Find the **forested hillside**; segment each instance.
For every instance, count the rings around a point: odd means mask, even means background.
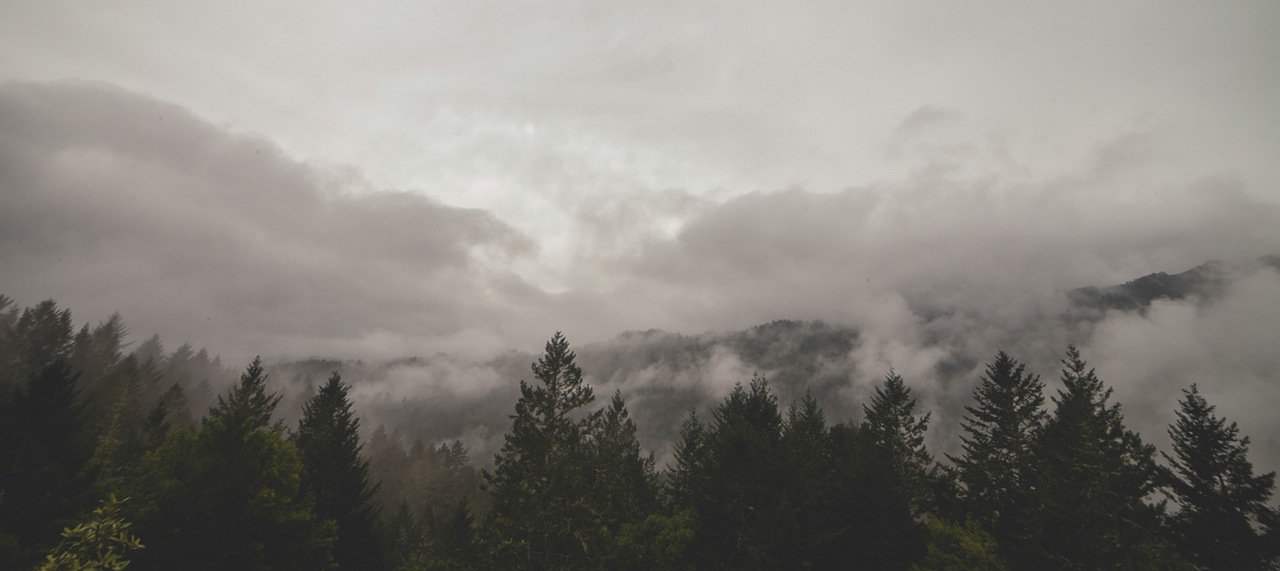
[[[967,387],[970,398],[949,454],[929,447],[925,435],[934,419],[909,379],[890,368],[860,403],[859,422],[835,420],[823,408],[841,382],[829,361],[853,348],[854,338],[821,325],[786,323],[720,341],[747,355],[800,354],[810,363],[787,374],[784,394],[765,376],[746,374],[711,405],[638,414],[660,401],[642,391],[596,394],[583,367],[622,368],[578,357],[564,335],[554,334],[529,368],[504,380],[512,398],[498,403],[508,417],[492,460],[473,458],[465,443],[367,425],[337,362],[294,363],[281,380],[260,360],[234,365],[184,344],[170,351],[157,336],[134,343],[122,317],[76,327],[70,312],[51,299],[23,309],[0,296],[0,568],[12,569],[186,569],[1157,569],[1273,569],[1280,564],[1280,521],[1273,500],[1275,473],[1258,474],[1249,460],[1249,439],[1192,385],[1183,388],[1166,450],[1158,450],[1129,427],[1104,371],[1095,371],[1076,347],[1063,346],[1055,391],[1017,357],[997,351]],[[666,415],[680,417],[671,460],[660,465],[641,443],[642,421]],[[770,335],[800,327],[811,336]],[[801,337],[809,345],[779,346]]]

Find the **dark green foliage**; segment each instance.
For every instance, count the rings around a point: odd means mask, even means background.
[[[314,496],[316,517],[336,522],[337,538],[332,550],[338,569],[360,569],[375,570],[383,567],[380,550],[376,542],[373,529],[376,513],[372,500],[373,491],[368,480],[368,461],[360,458],[359,425],[347,396],[348,387],[342,383],[340,375],[335,372],[315,396],[304,405],[302,418],[294,440],[302,460],[302,486]]]
[[[365,448],[370,458],[370,478],[380,483],[374,495],[383,517],[378,526],[382,547],[392,568],[451,568],[456,565],[473,566],[480,548],[474,544],[475,529],[462,530],[460,521],[474,527],[473,514],[484,514],[487,508],[487,498],[479,488],[480,473],[472,466],[466,448],[458,441],[432,448],[417,440],[407,454],[399,442],[379,426]],[[469,548],[458,547],[462,536],[470,536]]]
[[[556,333],[533,368],[535,383],[525,383],[493,472],[485,475],[492,499],[480,489],[480,477],[461,442],[401,445],[401,437],[380,427],[362,450],[348,388],[337,374],[306,398],[296,435],[287,438],[260,359],[255,360],[201,421],[192,419],[188,402],[209,404],[226,374],[217,358],[184,344],[167,357],[157,336],[127,354],[126,329],[118,315],[73,335],[69,313],[50,300],[20,312],[0,295],[0,569],[31,569],[68,529],[48,568],[122,568],[122,550],[137,545],[126,515],[148,548],[129,554],[130,569],[557,569],[1005,569],[1173,569],[1270,569],[1280,555],[1280,514],[1269,506],[1275,474],[1254,475],[1246,439],[1191,387],[1180,404],[1167,471],[1155,464],[1154,449],[1125,428],[1119,405],[1074,348],[1069,348],[1052,416],[1046,419],[1041,381],[1002,351],[986,369],[964,420],[963,450],[952,472],[936,464],[923,443],[930,415],[916,413],[916,399],[893,371],[865,406],[865,423],[830,426],[816,399],[808,392],[783,412],[763,377],[737,387],[703,420],[693,411],[684,422],[662,502],[652,456],[641,450],[637,427],[619,391],[599,410],[563,335]],[[779,322],[755,332],[743,349],[784,360],[770,333],[795,326]],[[113,503],[90,516],[91,504],[115,492],[133,497],[122,509]],[[1178,510],[1165,517],[1161,497],[1175,500]]]
[[[938,499],[934,493],[938,488],[942,475],[924,444],[931,412],[918,417],[914,414],[917,402],[899,374],[891,370],[886,376],[884,383],[876,388],[870,404],[864,406],[865,418],[861,426],[864,435],[876,446],[880,448],[893,467],[903,496],[911,503],[914,514],[921,515],[934,509]]]
[[[15,395],[7,411],[0,411],[4,424],[3,443],[0,449],[0,492],[3,496],[0,506],[0,534],[12,539],[0,542],[0,567],[18,568],[27,566],[57,541],[59,531],[91,504],[92,475],[88,470],[91,451],[81,433],[82,423],[75,378],[67,358],[59,356],[30,377],[26,387]]]
[[[222,427],[230,434],[237,435],[269,427],[272,432],[279,432],[284,428],[280,422],[270,425],[275,409],[282,397],[278,394],[269,394],[266,389],[267,376],[263,368],[260,358],[255,358],[240,379],[240,383],[231,390],[225,398],[221,395],[217,399],[217,406],[210,409],[208,421]]]
[[[494,471],[484,475],[492,495],[493,506],[489,526],[496,564],[502,567],[529,569],[569,568],[587,567],[590,559],[597,556],[604,546],[596,542],[599,521],[586,492],[595,484],[589,461],[591,450],[588,439],[600,421],[599,413],[583,414],[582,409],[594,400],[593,390],[583,382],[581,372],[565,337],[557,332],[546,345],[544,354],[532,367],[537,385],[520,382],[521,396],[515,407],[512,427],[495,461]]]
[[[696,536],[695,530],[696,518],[691,510],[683,510],[669,516],[656,513],[639,522],[624,525],[615,539],[615,553],[610,567],[621,571],[678,570],[692,570],[696,568],[689,562],[689,553],[693,546]]]
[[[1170,519],[1177,538],[1179,549],[1188,559],[1204,569],[1217,570],[1257,570],[1275,568],[1276,546],[1262,536],[1262,528],[1276,517],[1275,511],[1266,505],[1275,487],[1275,472],[1255,475],[1248,454],[1249,438],[1240,436],[1237,425],[1214,415],[1214,409],[1193,385],[1184,394],[1176,420],[1169,430],[1174,455],[1163,455],[1172,468],[1170,483],[1173,495],[1180,508]]]
[[[738,384],[724,402],[713,410],[712,420],[706,428],[690,425],[697,420],[692,417],[684,430],[692,439],[682,443],[679,451],[677,473],[683,475],[673,481],[673,496],[685,502],[677,505],[694,511],[697,533],[694,562],[698,567],[735,569],[776,567],[781,564],[778,527],[792,521],[779,493],[787,479],[780,446],[783,421],[776,402],[763,377],[755,377],[748,388]]]
[[[588,461],[595,473],[593,477],[592,501],[598,522],[606,528],[610,534],[616,534],[622,525],[641,521],[657,508],[657,482],[652,455],[642,453],[636,434],[636,425],[632,422],[620,393],[614,393],[592,437]]]
[[[919,527],[913,520],[906,498],[896,483],[897,470],[887,451],[858,429],[842,425],[828,430],[822,412],[811,397],[789,410],[785,422],[763,378],[755,378],[748,389],[739,385],[713,412],[712,422],[704,424],[692,412],[684,424],[671,479],[671,495],[677,509],[687,510],[693,518],[694,539],[687,562],[699,568],[752,569],[791,568],[838,569],[855,567],[866,569],[902,569],[923,550]]]
[[[1038,376],[1025,371],[1025,366],[1001,351],[993,363],[987,365],[985,374],[974,391],[974,406],[966,407],[962,438],[963,454],[958,458],[954,458],[960,483],[964,486],[962,497],[964,511],[992,532],[1004,546],[1025,544],[1023,534],[1027,521],[1029,474],[1034,443],[1045,420],[1043,385]]]
[[[334,526],[315,517],[311,498],[302,485],[302,462],[296,447],[284,437],[280,424],[271,422],[278,397],[267,393],[260,360],[255,359],[239,382],[211,413],[199,430],[171,429],[162,446],[146,456],[132,492],[136,502],[130,506],[140,536],[148,538],[148,549],[138,555],[134,563],[138,569],[282,569],[313,570],[330,568]]]
[[[923,529],[912,513],[911,500],[904,494],[898,463],[890,453],[874,439],[856,426],[847,424],[831,427],[830,434],[833,461],[830,472],[828,489],[824,493],[825,505],[822,528],[825,538],[815,557],[817,569],[903,570],[924,552]]]
[[[90,521],[63,530],[63,539],[53,551],[47,555],[44,562],[36,571],[121,571],[129,566],[128,553],[144,548],[143,543],[129,531],[132,524],[120,517],[120,508],[123,501],[112,495],[94,510]]]
[[[789,409],[782,429],[781,452],[786,471],[793,476],[786,479],[784,489],[790,514],[794,520],[784,553],[784,559],[803,561],[810,559],[812,553],[819,550],[830,531],[826,528],[830,521],[825,512],[827,503],[830,499],[828,489],[832,475],[833,452],[831,448],[825,416],[812,395],[807,393],[798,406],[793,404]]]
[[[184,391],[180,385],[174,383],[163,394],[157,404],[163,405],[165,420],[175,427],[193,427],[194,424]]]
[[[1160,472],[1154,460],[1154,448],[1143,443],[1137,434],[1125,429],[1119,405],[1110,403],[1111,390],[1104,385],[1074,347],[1068,348],[1061,380],[1064,386],[1055,399],[1056,410],[1045,426],[1034,453],[1032,536],[1027,554],[1019,554],[1013,563],[1019,568],[1050,569],[1172,569],[1185,564],[1173,551],[1160,524],[1161,509],[1145,502],[1157,490]]]
[[[69,310],[59,310],[55,301],[51,299],[40,302],[35,307],[25,309],[15,321],[13,328],[11,361],[4,371],[10,384],[18,384],[26,382],[32,375],[38,374],[56,361],[71,358],[72,340],[72,324]],[[75,369],[68,363],[71,372],[75,374]]]
[[[911,565],[910,571],[1005,571],[1008,567],[998,553],[996,540],[979,525],[971,520],[958,524],[937,519],[933,519],[928,522],[928,542],[925,556],[919,561]]]
[[[510,433],[495,460],[495,472],[484,474],[492,493],[493,507],[485,533],[496,565],[520,568],[596,568],[617,565],[618,535],[625,526],[643,521],[657,508],[657,481],[652,456],[641,453],[634,424],[619,392],[604,410],[589,412],[583,409],[594,400],[592,389],[582,381],[582,374],[564,337],[558,333],[546,345],[544,356],[531,367],[539,383],[533,387],[521,380],[521,392]]]
[[[414,561],[420,558],[424,544],[424,531],[412,512],[407,502],[401,502],[383,528],[382,538],[384,543],[388,561],[392,569],[405,569]]]

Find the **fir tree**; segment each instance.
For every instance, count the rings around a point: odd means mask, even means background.
[[[739,384],[713,411],[711,423],[703,428],[692,414],[683,431],[685,437],[677,450],[678,472],[673,482],[677,508],[691,508],[696,518],[695,565],[705,568],[771,568],[782,564],[793,518],[783,490],[788,479],[781,443],[783,421],[776,400],[763,377],[755,376],[748,388]]]
[[[596,471],[593,503],[601,524],[612,534],[616,534],[623,525],[643,521],[657,506],[657,483],[652,454],[643,454],[636,436],[637,429],[619,392],[615,392],[603,414],[592,443],[591,463]]]
[[[602,548],[590,542],[595,531],[596,517],[584,492],[593,486],[586,439],[600,420],[599,413],[581,414],[580,410],[594,401],[593,391],[582,379],[582,371],[575,363],[575,355],[564,336],[558,332],[546,343],[544,355],[532,366],[537,385],[520,382],[521,396],[516,405],[511,431],[506,434],[504,445],[495,457],[494,471],[483,474],[492,494],[493,507],[490,528],[497,565],[525,569],[576,568],[592,566],[588,563]]]
[[[1142,442],[1137,434],[1125,429],[1119,404],[1110,403],[1111,392],[1084,361],[1075,347],[1068,347],[1061,379],[1064,387],[1053,400],[1056,406],[1035,446],[1031,483],[1034,489],[1031,537],[1027,552],[1011,563],[1016,567],[1051,570],[1138,569],[1173,569],[1185,567],[1185,562],[1173,552],[1160,524],[1160,509],[1145,502],[1158,488],[1159,471],[1153,447]]]
[[[959,480],[964,486],[963,503],[967,513],[992,532],[1005,547],[1023,544],[1020,534],[1025,525],[1027,500],[1024,495],[1029,486],[1027,470],[1030,464],[1033,446],[1045,419],[1043,385],[1038,376],[1027,372],[1025,366],[1001,351],[993,363],[987,365],[985,374],[974,391],[974,406],[968,407],[962,425],[965,434],[961,437],[964,453],[958,458],[951,458],[957,467]]]
[[[314,494],[316,516],[335,521],[337,526],[337,539],[334,545],[334,557],[339,569],[381,569],[380,552],[372,532],[376,513],[372,500],[374,491],[368,481],[368,462],[360,457],[359,422],[352,410],[347,387],[335,371],[316,395],[304,404],[302,417],[294,439],[302,459],[302,481],[304,488]]]
[[[1240,436],[1238,426],[1214,415],[1214,409],[1193,384],[1183,395],[1175,422],[1169,429],[1174,455],[1162,454],[1172,468],[1171,489],[1180,509],[1171,519],[1179,549],[1188,559],[1206,570],[1260,570],[1273,568],[1274,548],[1270,554],[1260,529],[1276,516],[1267,503],[1275,487],[1275,472],[1255,475],[1248,454],[1249,438]]]
[[[934,504],[933,492],[941,476],[931,455],[925,445],[925,437],[932,412],[917,417],[914,413],[917,403],[900,375],[891,370],[886,376],[884,383],[876,388],[869,405],[864,405],[865,418],[860,429],[869,440],[884,452],[894,467],[904,496],[911,502],[914,512],[918,515],[930,510]]]
[[[282,397],[280,394],[269,394],[266,389],[267,375],[259,358],[255,358],[241,376],[239,384],[232,389],[226,397],[218,396],[217,405],[209,410],[209,420],[231,433],[243,433],[270,427],[273,432],[283,431],[283,424],[277,421],[273,426],[271,422],[275,409]]]
[[[140,535],[148,539],[148,548],[137,556],[134,563],[138,569],[176,569],[207,570],[238,569],[320,570],[332,568],[333,524],[316,517],[311,496],[302,485],[302,462],[296,446],[284,437],[282,424],[272,420],[279,396],[266,393],[266,377],[259,359],[253,361],[234,388],[211,411],[199,430],[171,429],[162,445],[144,458],[132,491],[131,507]]]
[[[0,449],[0,492],[3,502],[0,506],[0,536],[10,536],[12,543],[0,541],[0,566],[28,567],[37,553],[45,551],[57,541],[59,530],[89,506],[93,476],[88,468],[92,450],[83,434],[82,408],[77,404],[76,378],[66,357],[58,357],[31,376],[24,390],[15,395],[10,412],[6,410],[4,441]]]
[[[828,490],[833,473],[833,457],[824,413],[810,393],[806,392],[800,403],[789,407],[782,430],[782,459],[786,472],[790,475],[783,490],[794,524],[787,529],[792,534],[787,539],[787,553],[784,558],[795,561],[811,561],[815,552],[819,551],[830,536],[831,521],[826,516],[827,503],[831,500]]]

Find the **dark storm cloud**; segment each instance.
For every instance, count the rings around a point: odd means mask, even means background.
[[[498,261],[530,252],[533,246],[526,238],[484,212],[444,206],[415,193],[368,191],[357,174],[319,169],[289,157],[265,139],[212,125],[182,108],[100,84],[63,82],[48,84],[4,84],[0,89],[0,168],[3,207],[0,211],[0,263],[6,270],[0,289],[27,304],[49,296],[89,317],[120,309],[137,331],[190,340],[241,356],[251,351],[349,351],[355,346],[378,354],[384,350],[378,331],[395,331],[395,338],[457,335],[490,309],[526,294],[515,279],[481,260]],[[458,293],[488,291],[483,308]]]

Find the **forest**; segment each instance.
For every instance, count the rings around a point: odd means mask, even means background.
[[[717,405],[685,415],[671,464],[660,466],[640,444],[626,394],[595,395],[566,337],[557,331],[521,381],[501,448],[491,462],[474,460],[461,441],[431,442],[363,424],[337,366],[315,392],[291,401],[272,389],[263,360],[231,365],[186,344],[169,351],[157,335],[135,345],[121,316],[77,328],[68,310],[49,299],[26,309],[0,295],[0,568],[148,570],[709,569],[1037,570],[1151,569],[1280,570],[1280,513],[1272,504],[1275,473],[1257,473],[1249,459],[1249,439],[1192,385],[1183,389],[1167,450],[1158,450],[1129,428],[1108,384],[1074,346],[1063,347],[1058,389],[1050,394],[1040,376],[1003,351],[997,351],[973,385],[954,454],[937,454],[924,443],[932,413],[919,406],[907,378],[887,370],[856,422],[830,422],[813,395],[781,403],[765,377],[744,378]]]

